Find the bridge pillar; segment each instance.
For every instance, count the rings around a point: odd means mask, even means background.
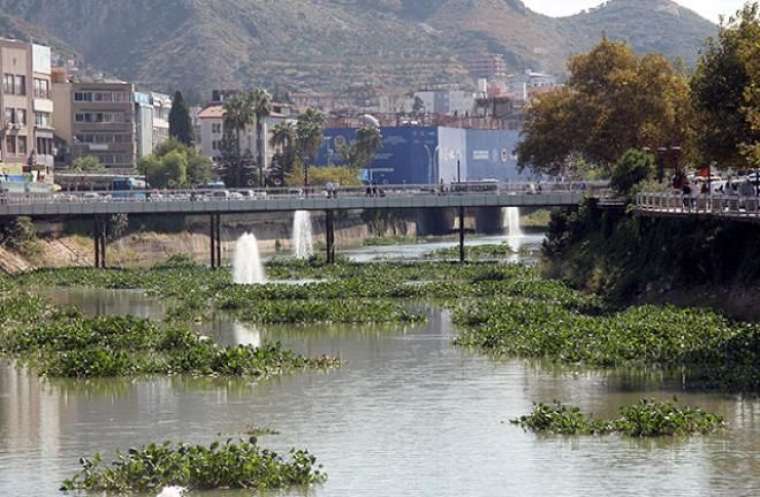
[[[460,263],[464,264],[466,259],[465,254],[465,207],[459,207],[459,255]]]
[[[217,264],[217,268],[222,268],[222,249],[221,226],[221,215],[217,213],[215,225],[216,229],[216,248],[217,252],[216,256]]]
[[[96,215],[93,219],[93,236],[95,256],[94,259],[94,267],[97,268],[104,269],[107,267],[106,260],[106,245],[107,225],[101,216]]]
[[[210,240],[210,265],[211,269],[217,269],[216,258],[216,225],[215,227],[216,216],[212,214],[210,217],[210,230],[209,234]]]
[[[335,264],[335,240],[334,217],[334,210],[327,210],[326,213],[325,223],[326,255],[327,264]]]

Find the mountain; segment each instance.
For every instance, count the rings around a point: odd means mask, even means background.
[[[629,41],[638,51],[657,51],[693,64],[705,38],[716,33],[717,26],[669,0],[612,0],[600,7],[575,16],[556,19],[534,13],[519,0],[0,0],[0,11],[17,26],[43,32],[81,54],[89,64],[116,76],[165,90],[179,87],[205,93],[210,89],[258,85],[279,86],[294,90],[339,91],[349,87],[366,85],[404,91],[434,83],[473,83],[466,68],[468,57],[485,52],[503,53],[510,70],[537,69],[563,74],[567,56],[592,47],[602,36]]]

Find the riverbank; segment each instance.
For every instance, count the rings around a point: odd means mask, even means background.
[[[546,277],[561,279],[575,288],[598,294],[619,304],[652,303],[670,303],[681,306],[711,307],[740,320],[760,320],[760,308],[753,304],[760,295],[757,286],[760,276],[760,227],[753,224],[700,220],[637,217],[629,212],[599,209],[592,203],[587,203],[575,212],[553,212],[544,250],[543,273]]]

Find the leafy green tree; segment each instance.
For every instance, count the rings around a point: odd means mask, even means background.
[[[229,133],[234,135],[235,139],[234,145],[238,156],[242,156],[243,152],[241,148],[242,142],[242,134],[247,128],[255,123],[256,118],[253,106],[251,104],[251,100],[249,94],[239,94],[231,97],[224,102],[224,125],[225,133]]]
[[[297,155],[303,166],[303,172],[304,186],[308,186],[309,182],[309,165],[315,160],[323,139],[323,135],[326,118],[322,113],[314,109],[310,108],[299,116],[296,125],[296,145]]]
[[[71,171],[88,174],[93,174],[105,172],[106,170],[105,166],[101,163],[97,157],[89,155],[81,157],[75,160],[72,165]]]
[[[676,71],[664,57],[653,53],[639,58],[627,44],[604,40],[589,52],[573,57],[569,63],[570,77],[566,86],[538,97],[528,108],[521,142],[517,149],[519,164],[541,173],[556,174],[566,170],[570,160],[581,159],[597,165],[608,175],[616,162],[627,149],[648,147],[654,149],[666,146],[680,146],[686,159],[691,150],[692,133],[688,85],[685,76]]]
[[[154,153],[138,161],[138,170],[145,175],[148,182],[152,187],[161,188],[182,188],[202,186],[212,178],[212,164],[209,159],[199,154],[195,147],[189,147],[174,139],[170,139],[158,146]]]
[[[188,107],[184,100],[182,93],[176,90],[173,100],[169,116],[169,133],[171,137],[188,146],[192,146],[194,139],[192,121]]]
[[[614,168],[611,176],[610,185],[613,190],[620,195],[628,196],[637,185],[650,177],[654,173],[655,167],[655,162],[654,157],[650,154],[639,150],[631,149],[625,152]]]
[[[356,140],[350,144],[344,144],[339,151],[345,162],[351,167],[355,169],[362,169],[367,167],[373,160],[378,150],[382,149],[382,136],[380,130],[373,126],[365,126],[357,131]]]

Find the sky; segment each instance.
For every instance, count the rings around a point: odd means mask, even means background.
[[[605,2],[598,0],[523,0],[525,4],[533,10],[551,16],[563,16],[575,14],[584,9],[597,6]],[[718,22],[719,15],[723,14],[727,16],[733,14],[743,6],[746,0],[674,0],[678,3],[697,12],[704,17],[714,22]]]

